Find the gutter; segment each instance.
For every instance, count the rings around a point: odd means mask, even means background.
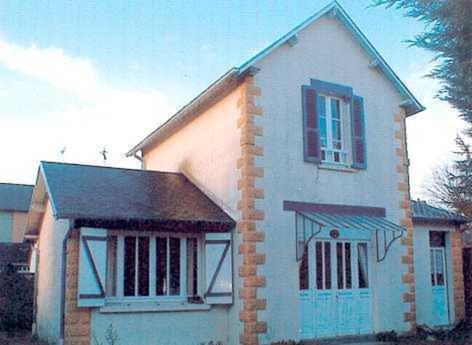
[[[72,223],[71,222],[63,240],[62,253],[62,261],[61,284],[61,306],[60,329],[60,337],[59,344],[62,345],[64,344],[65,314],[65,292],[66,286],[67,252],[67,243],[70,238],[71,233],[73,229]]]

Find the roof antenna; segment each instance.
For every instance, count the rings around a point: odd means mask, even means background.
[[[64,154],[66,150],[66,149],[65,145],[60,151],[61,159],[62,163],[64,160]]]
[[[108,151],[107,152],[105,146],[101,152],[100,150],[100,153],[103,157],[103,164],[105,167],[107,159],[107,155]]]

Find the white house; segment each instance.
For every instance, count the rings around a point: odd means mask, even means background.
[[[268,344],[283,339],[312,339],[367,335],[385,331],[410,332],[417,323],[448,325],[463,317],[463,276],[457,265],[460,247],[455,230],[443,227],[414,228],[410,203],[405,119],[424,109],[339,5],[333,2],[238,68],[230,70],[127,154],[142,161],[142,171],[43,162],[39,170],[25,236],[36,241],[38,252],[36,331],[41,338],[65,344],[92,344],[94,337],[102,341],[110,324],[116,329],[122,344],[138,345],[197,344],[220,341],[228,345]],[[433,284],[419,287],[418,282],[431,281],[430,256],[446,258],[448,285],[436,263]],[[436,240],[436,230],[447,231],[446,241]],[[445,254],[435,250],[438,243],[445,243]],[[441,305],[441,316],[435,315],[432,307]],[[438,292],[436,286],[448,286]]]

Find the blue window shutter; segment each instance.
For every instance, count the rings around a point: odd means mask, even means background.
[[[311,87],[303,86],[302,88],[303,120],[304,142],[304,161],[312,163],[319,163],[321,160],[321,150],[319,120],[319,115],[317,105],[317,93],[315,89]]]
[[[352,104],[352,142],[353,164],[353,168],[360,169],[367,169],[366,146],[365,130],[364,109],[364,102],[362,97],[358,96],[354,96]]]

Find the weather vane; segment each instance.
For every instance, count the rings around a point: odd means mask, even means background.
[[[106,165],[108,150],[107,152],[105,146],[101,152],[100,150],[100,153],[103,157],[103,164]]]

